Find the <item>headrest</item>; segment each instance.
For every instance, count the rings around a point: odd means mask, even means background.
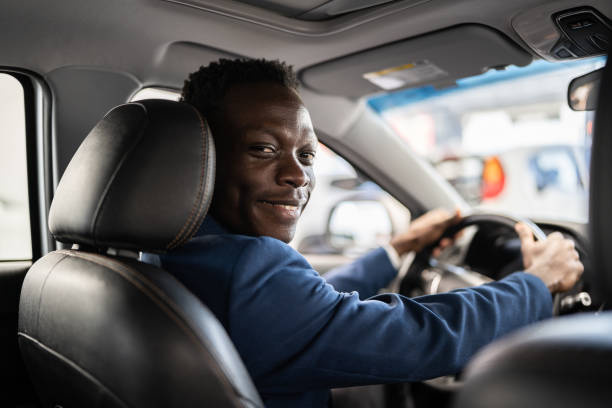
[[[89,133],[70,162],[59,184],[50,209],[49,222],[50,231],[57,240],[105,249],[109,248],[156,252],[164,252],[181,245],[197,231],[207,212],[213,193],[215,163],[214,143],[208,125],[195,108],[188,104],[163,100],[145,100],[119,106],[111,110]]]

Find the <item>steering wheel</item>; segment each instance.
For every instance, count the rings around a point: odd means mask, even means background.
[[[537,241],[546,239],[546,235],[541,228],[531,221],[522,217],[498,213],[476,213],[465,217],[457,224],[447,229],[443,234],[439,241],[424,249],[416,255],[410,267],[401,280],[398,293],[411,297],[422,294],[434,294],[465,287],[474,286],[493,281],[494,279],[460,266],[465,257],[465,252],[457,254],[449,260],[440,260],[432,257],[432,251],[438,245],[440,240],[446,237],[453,237],[460,231],[468,227],[490,225],[494,227],[502,227],[513,233],[515,224],[521,222],[528,226]],[[590,306],[590,297],[587,292],[582,292],[569,301],[564,301],[564,294],[555,294],[553,302],[553,315],[559,315],[562,308],[567,308],[577,302],[585,306]],[[574,288],[580,288],[583,282],[579,282]]]
[[[464,262],[465,252],[455,255],[452,260],[446,262],[438,260],[432,257],[433,249],[439,245],[440,240],[447,237],[453,237],[460,231],[468,227],[489,225],[506,227],[509,231],[514,231],[514,225],[518,222],[523,222],[530,228],[536,240],[546,240],[546,234],[534,223],[527,219],[506,214],[488,213],[476,213],[463,218],[456,224],[447,229],[438,241],[419,252],[415,257],[410,267],[402,279],[399,289],[399,293],[411,297],[421,294],[434,294],[462,287],[476,286],[494,280],[458,265]],[[444,285],[442,279],[451,280]]]
[[[408,296],[414,296],[415,289],[419,290],[424,294],[431,294],[445,292],[456,288],[474,286],[495,280],[459,265],[465,258],[465,251],[456,255],[454,260],[450,262],[441,261],[432,257],[432,251],[440,243],[438,242],[426,248],[416,255],[411,265],[400,282],[399,293]],[[468,227],[490,225],[494,227],[503,227],[514,232],[514,227],[517,222],[522,222],[529,227],[537,241],[546,239],[546,234],[533,222],[524,218],[505,214],[493,213],[476,213],[465,217],[457,224],[447,229],[440,239],[447,237],[453,237],[460,231]],[[444,376],[413,384],[413,396],[418,405],[417,397],[414,392],[421,392],[427,395],[423,398],[431,398],[433,393],[439,393],[435,398],[450,399],[462,384],[455,376]],[[563,295],[556,294],[553,301],[553,315],[559,315]]]
[[[451,236],[462,229],[468,226],[490,223],[506,226],[510,229],[514,230],[515,223],[521,222],[527,225],[531,230],[536,240],[546,240],[546,234],[534,223],[530,220],[526,218],[505,214],[495,213],[476,213],[465,217],[457,224],[448,229],[444,234],[444,236]]]

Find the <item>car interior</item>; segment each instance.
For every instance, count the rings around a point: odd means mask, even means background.
[[[544,63],[558,65],[597,60],[602,67],[612,39],[612,2],[605,0],[330,0],[148,0],[88,2],[69,0],[54,2],[9,0],[0,5],[0,215],[0,405],[18,407],[163,407],[208,406],[261,407],[265,406],[228,335],[206,306],[165,270],[139,261],[139,252],[164,253],[187,242],[206,216],[215,185],[215,149],[206,120],[193,107],[176,101],[188,73],[219,58],[277,58],[292,65],[300,82],[300,94],[311,115],[320,142],[354,168],[355,179],[334,179],[326,186],[328,205],[320,208],[325,228],[310,237],[320,252],[304,255],[321,272],[350,258],[343,245],[354,236],[334,232],[333,220],[344,202],[393,201],[391,212],[410,218],[435,208],[459,208],[466,218],[446,236],[468,227],[455,246],[436,259],[429,248],[404,263],[391,289],[408,296],[436,293],[499,279],[522,267],[519,242],[512,228],[517,221],[527,222],[538,240],[555,230],[574,240],[586,272],[575,288],[554,298],[554,317],[497,340],[478,353],[461,373],[415,383],[390,384],[334,390],[333,407],[608,407],[612,398],[612,317],[608,311],[612,298],[612,254],[607,248],[610,237],[612,122],[612,64],[578,78],[568,86],[568,103],[576,111],[594,110],[594,120],[585,115],[592,142],[587,146],[589,178],[579,177],[587,192],[588,217],[582,220],[523,216],[507,212],[479,211],[398,136],[397,130],[383,120],[376,107],[380,97],[397,98],[401,91],[414,91],[424,100],[432,90],[445,92],[465,85],[464,79]],[[1,127],[15,118],[24,123],[19,134]],[[553,181],[562,174],[540,171]],[[23,204],[9,194],[18,190]],[[345,195],[330,199],[336,189]],[[586,99],[576,96],[587,87]],[[17,91],[9,94],[8,80]]]

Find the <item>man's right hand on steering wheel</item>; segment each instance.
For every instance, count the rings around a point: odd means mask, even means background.
[[[540,241],[535,241],[532,233],[528,226],[522,223],[517,223],[515,229],[521,240],[521,248],[525,272],[535,275],[541,279],[552,293],[562,292],[571,289],[576,283],[584,271],[584,267],[579,258],[579,255],[575,248],[572,240],[564,238],[561,233],[555,232],[549,235],[546,240]]]

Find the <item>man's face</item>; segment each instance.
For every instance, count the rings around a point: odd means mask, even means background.
[[[317,141],[308,112],[295,91],[274,83],[235,84],[226,94],[220,112],[211,116],[211,128],[215,137],[217,152],[217,171],[214,196],[211,209],[213,216],[233,233],[255,236],[270,236],[288,243],[294,236],[297,221],[308,201],[315,182],[312,166],[317,146]]]

